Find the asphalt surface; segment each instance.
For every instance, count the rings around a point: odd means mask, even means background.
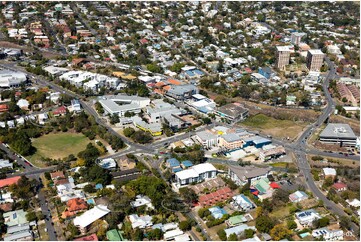
[[[325,96],[327,100],[327,107],[323,111],[316,122],[312,125],[307,128],[295,143],[295,147],[300,147],[295,151],[297,162],[298,168],[305,178],[308,187],[315,197],[323,201],[326,208],[331,212],[339,216],[345,216],[349,217],[342,209],[333,202],[328,199],[319,189],[316,185],[313,179],[311,172],[311,168],[307,160],[305,149],[306,149],[307,140],[310,136],[314,130],[321,126],[332,113],[334,110],[335,105],[331,96],[328,90],[330,80],[334,78],[336,74],[336,70],[335,66],[327,56],[325,60],[329,67],[329,72],[322,85]],[[354,223],[352,222],[351,227],[353,231],[359,231],[359,227]],[[351,158],[357,158],[356,156]]]
[[[311,136],[313,131],[317,129],[332,113],[335,107],[331,96],[328,90],[329,81],[334,78],[336,74],[336,70],[332,62],[327,57],[326,59],[330,70],[323,84],[323,90],[328,104],[314,124],[308,126],[305,131],[301,134],[296,142],[292,143],[284,141],[273,139],[273,142],[284,145],[286,149],[296,154],[297,162],[300,171],[305,177],[307,185],[313,194],[324,202],[328,210],[340,216],[346,216],[345,212],[335,204],[327,199],[316,186],[310,171],[310,167],[305,154],[312,154],[330,156],[337,158],[342,158],[355,160],[359,160],[359,156],[345,157],[342,155],[334,153],[329,153],[307,148],[307,139]],[[28,74],[35,77],[36,81],[44,85],[49,86],[56,91],[67,94],[68,95],[79,100],[84,110],[93,116],[98,124],[105,127],[111,133],[119,137],[130,147],[126,150],[123,150],[108,157],[117,157],[123,154],[138,151],[153,153],[158,153],[157,149],[164,147],[164,144],[173,142],[177,140],[184,139],[190,135],[187,133],[168,138],[168,139],[157,142],[151,145],[141,145],[133,142],[127,139],[116,132],[105,122],[99,117],[95,110],[82,100],[83,97],[57,85],[31,73],[27,73],[24,69],[18,67],[13,64],[4,66],[9,69],[20,70]],[[358,226],[352,224],[353,231],[359,231]],[[201,129],[205,129],[208,127],[204,127]]]

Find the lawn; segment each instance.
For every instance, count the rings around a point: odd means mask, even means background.
[[[48,158],[55,159],[64,158],[71,154],[77,155],[78,153],[86,148],[86,145],[91,141],[87,137],[82,134],[74,133],[58,133],[54,134],[48,134],[40,137],[32,141],[33,146],[36,147],[37,151],[34,155],[27,157],[28,160],[33,163],[37,166],[43,166],[45,165],[41,162],[42,158]]]
[[[269,117],[263,114],[256,114],[258,115],[251,116],[244,121],[239,124],[249,128],[258,130],[265,134],[268,134],[280,138],[285,138],[290,137],[290,139],[294,139],[301,133],[303,129],[307,124],[303,122],[297,122],[290,120],[282,120],[276,119],[272,117]]]

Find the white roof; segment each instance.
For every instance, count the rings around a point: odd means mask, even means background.
[[[201,99],[199,100],[203,99],[207,98],[207,97],[201,94],[195,94],[191,96],[197,99]]]
[[[191,240],[188,234],[183,234],[181,235],[175,236],[174,239],[176,241],[191,241]]]
[[[81,215],[75,218],[74,221],[73,220],[75,226],[80,226],[78,227],[84,228],[86,227],[95,221],[101,218],[109,213],[110,211],[107,207],[107,206],[102,205],[98,205],[93,208],[87,211]]]
[[[323,171],[325,175],[336,175],[336,170],[333,168],[323,168]]]
[[[195,171],[199,174],[212,171],[216,171],[217,170],[212,164],[208,163],[202,163],[204,164],[199,164],[192,167]]]
[[[347,203],[351,206],[356,207],[360,207],[360,200],[356,199],[351,200],[353,201],[349,200],[346,200]]]
[[[178,228],[177,229],[168,231],[165,233],[164,234],[164,239],[166,240],[176,237],[174,236],[178,236],[184,234],[184,232]]]
[[[182,180],[195,177],[198,177],[199,175],[194,169],[190,168],[190,169],[180,171],[175,173],[175,174],[178,178]]]
[[[319,49],[310,49],[309,52],[313,55],[317,54],[315,55],[319,54],[317,55],[323,54],[321,55],[325,54]]]
[[[287,46],[276,46],[278,52],[279,51],[290,51],[289,47]]]

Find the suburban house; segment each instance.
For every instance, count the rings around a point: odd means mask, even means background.
[[[62,214],[62,218],[65,219],[73,216],[76,214],[85,210],[87,210],[88,206],[88,205],[84,199],[78,198],[74,198],[67,201],[67,206],[65,210]]]
[[[236,234],[238,236],[242,234],[245,230],[250,229],[254,230],[255,232],[256,228],[253,226],[249,226],[246,224],[241,224],[243,225],[238,225],[238,226],[226,229],[225,230],[225,231],[227,238],[232,234]]]
[[[78,227],[82,233],[85,233],[87,229],[88,226],[97,220],[103,217],[109,213],[111,211],[106,207],[108,206],[100,205],[96,205],[95,207],[87,211],[81,215],[77,217],[73,220],[74,225]]]
[[[259,69],[258,73],[265,77],[266,79],[270,79],[274,77],[277,74],[270,69],[272,68],[270,68],[266,66],[267,67],[259,67]]]
[[[333,183],[332,187],[336,192],[340,192],[348,190],[347,189],[347,185],[343,183],[339,182],[338,182],[334,184]]]
[[[342,241],[344,238],[344,234],[343,230],[340,229],[336,230],[331,230],[326,227],[324,227],[312,231],[312,235],[314,238],[318,238],[322,237],[324,239],[322,240],[331,241]]]
[[[249,198],[242,194],[238,194],[240,195],[233,196],[232,199],[231,205],[236,209],[242,211],[248,211],[256,207],[255,206],[252,202],[251,202]]]
[[[176,184],[179,186],[187,185],[194,182],[198,182],[211,178],[215,178],[217,174],[217,170],[212,164],[208,163],[203,163],[191,167],[185,170],[180,171],[176,173],[175,172],[175,176]]]
[[[327,168],[323,168],[323,174],[325,179],[329,177],[331,177],[333,179],[335,178],[337,174],[335,169],[333,168],[329,168],[325,167]]]
[[[289,198],[291,202],[296,203],[300,202],[304,200],[308,199],[308,195],[305,192],[301,191],[297,191],[289,195]]]
[[[138,228],[143,229],[150,227],[153,225],[152,218],[153,217],[148,215],[140,216],[136,215],[138,214],[131,214],[133,215],[129,215],[129,220],[131,223],[132,228],[134,229]]]
[[[150,198],[146,196],[141,195],[137,195],[135,201],[131,202],[132,207],[136,208],[138,207],[145,206],[150,209],[154,209],[154,206],[153,206]]]
[[[302,212],[297,212],[295,215],[299,223],[304,226],[308,226],[312,225],[312,222],[321,218],[321,217],[319,214],[319,213],[312,209],[308,209],[310,210],[300,211]]]
[[[248,221],[246,217],[243,215],[238,215],[230,217],[227,221],[226,219],[226,223],[227,227],[234,227],[247,222]]]
[[[223,217],[223,215],[226,215],[227,213],[225,209],[223,208],[218,207],[220,206],[216,206],[212,207],[208,209],[213,217],[216,219],[219,219]]]

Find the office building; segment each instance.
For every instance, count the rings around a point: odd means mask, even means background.
[[[320,137],[320,142],[324,143],[335,144],[342,146],[350,146],[354,147],[356,144],[357,137],[354,133],[350,126],[347,124],[335,123],[331,123],[326,126],[326,127],[321,133],[319,137]]]

